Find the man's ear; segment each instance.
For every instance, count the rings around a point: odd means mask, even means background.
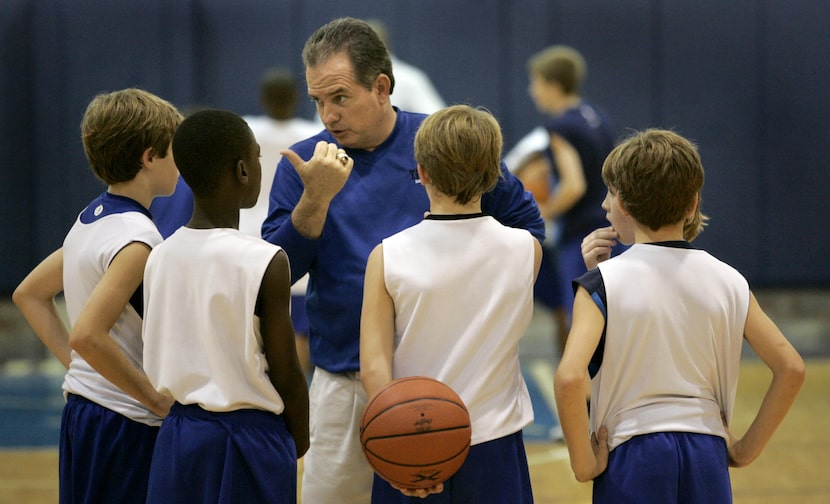
[[[380,73],[375,81],[375,87],[379,95],[384,96],[388,98],[391,93],[391,80],[386,74]]]

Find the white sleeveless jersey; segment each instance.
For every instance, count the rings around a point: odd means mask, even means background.
[[[607,296],[607,327],[603,361],[592,381],[591,413],[593,431],[605,424],[609,433],[609,445],[612,449],[633,436],[656,432],[693,432],[726,437],[720,413],[731,419],[736,392],[741,351],[750,295],[748,283],[739,272],[702,250],[646,244],[636,244],[622,254],[599,265]]]
[[[270,381],[260,330],[259,319],[254,313],[257,299],[264,273],[279,247],[229,228],[197,229],[182,227],[151,252],[145,271],[144,365],[148,378],[157,390],[172,397],[181,404],[197,404],[206,410],[219,412],[243,409],[260,409],[280,414],[284,408],[283,400]]]
[[[383,241],[385,284],[395,306],[395,347],[392,372],[395,378],[416,375],[433,377],[451,386],[467,404],[472,422],[472,443],[477,444],[515,433],[534,421],[531,400],[521,373],[517,344],[530,323],[533,307],[533,290],[534,238],[527,231],[505,227],[488,215],[469,218],[428,219]]]
[[[64,292],[67,313],[70,325],[74,325],[85,304],[118,252],[131,243],[140,242],[151,248],[162,242],[162,238],[147,211],[139,203],[127,198],[105,193],[94,201],[80,214],[64,240],[63,247],[64,266],[63,270]],[[69,370],[64,379],[63,390],[83,397],[134,420],[151,425],[160,425],[161,419],[144,406],[100,375],[76,352],[72,350]],[[141,316],[133,305],[127,304],[109,334],[132,364],[138,368],[142,368]]]

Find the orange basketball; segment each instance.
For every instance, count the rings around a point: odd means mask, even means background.
[[[397,379],[386,385],[367,405],[361,420],[360,438],[364,453],[375,472],[388,482],[398,487],[411,489],[431,487],[447,480],[461,467],[469,452],[471,440],[471,422],[466,406],[457,393],[444,383],[428,377],[416,376]]]
[[[550,187],[547,179],[539,177],[538,178],[534,178],[523,181],[525,189],[531,193],[537,203],[544,203],[549,198],[550,192]]]

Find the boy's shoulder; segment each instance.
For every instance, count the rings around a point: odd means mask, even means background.
[[[136,201],[129,198],[108,193],[104,193],[90,202],[88,206],[81,211],[66,237],[65,242],[74,242],[97,243],[103,248],[110,246],[120,248],[132,242],[144,242],[152,248],[162,241],[162,237],[148,210]]]
[[[143,216],[152,221],[152,216],[149,210],[133,199],[105,192],[90,202],[86,208],[79,215],[79,220],[86,225],[113,215],[119,215],[123,214],[129,217],[130,212],[138,215]]]

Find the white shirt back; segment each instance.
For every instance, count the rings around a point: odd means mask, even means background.
[[[157,390],[172,397],[181,404],[197,404],[209,411],[231,411],[244,408],[265,410],[280,414],[284,408],[282,398],[270,382],[258,318],[255,314],[255,307],[264,273],[279,247],[232,229],[196,229],[182,227],[152,251],[145,269],[144,367],[148,377]]]
[[[395,306],[395,343],[393,377],[422,375],[439,379],[454,389],[466,403],[472,420],[472,444],[478,444],[517,432],[533,421],[532,403],[520,369],[518,344],[531,320],[533,307],[533,290],[534,238],[527,231],[503,226],[490,216],[453,220],[426,220],[383,241],[385,282]]]
[[[636,244],[624,253],[599,265],[607,295],[607,329],[603,362],[592,382],[591,414],[593,431],[604,425],[609,429],[609,445],[612,449],[632,436],[656,432],[694,432],[726,437],[720,413],[730,419],[734,405],[744,328],[749,307],[749,287],[743,276],[731,267],[702,250],[670,247],[650,244]]]

